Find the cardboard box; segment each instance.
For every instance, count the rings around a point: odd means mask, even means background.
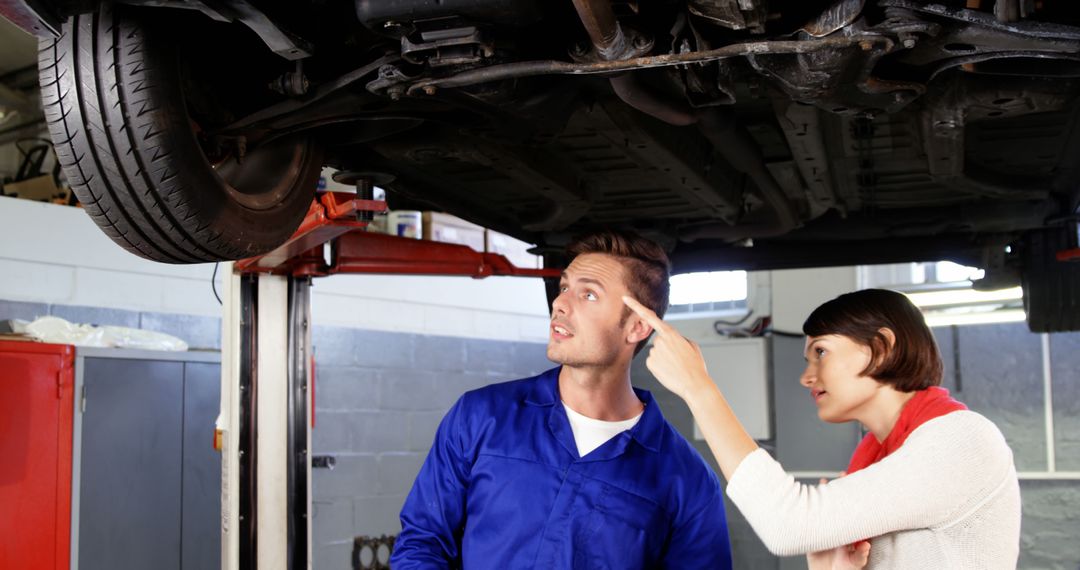
[[[452,215],[439,212],[424,211],[422,219],[422,225],[423,239],[427,240],[466,245],[479,252],[483,252],[485,245],[485,229],[481,226],[469,222]]]
[[[516,266],[520,268],[533,269],[543,268],[542,257],[532,254],[526,251],[534,246],[501,233],[486,229],[485,235],[486,239],[486,252],[504,255]]]
[[[66,200],[69,194],[68,190],[57,187],[51,174],[47,174],[15,182],[4,184],[3,189],[4,194],[25,199],[50,202],[56,199]]]

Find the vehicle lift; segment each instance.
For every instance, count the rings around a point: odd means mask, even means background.
[[[313,278],[339,274],[365,273],[423,275],[558,277],[559,269],[519,269],[502,255],[478,252],[466,246],[398,237],[365,231],[376,213],[387,211],[386,202],[372,199],[372,179],[362,173],[337,173],[335,180],[356,185],[357,193],[326,192],[317,196],[296,233],[281,247],[265,255],[229,264],[223,289],[221,408],[215,431],[214,447],[222,453],[221,507],[222,570],[305,570],[311,567],[311,434],[315,393],[314,360],[311,344],[310,290]]]

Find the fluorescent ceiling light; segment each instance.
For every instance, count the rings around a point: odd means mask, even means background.
[[[1005,310],[961,313],[931,313],[925,314],[925,319],[928,326],[934,327],[961,325],[1001,323],[1024,321],[1025,317],[1024,311],[1020,309],[1009,309]]]
[[[905,293],[914,305],[921,307],[930,307],[950,305],[965,305],[987,303],[1018,300],[1022,298],[1022,290],[1020,286],[1011,288],[993,291],[978,291],[967,289]]]

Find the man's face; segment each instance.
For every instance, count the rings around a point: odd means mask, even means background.
[[[626,308],[621,298],[630,294],[625,284],[625,267],[615,257],[604,254],[583,254],[575,258],[563,274],[560,283],[560,293],[553,303],[547,357],[554,362],[569,366],[586,367],[604,367],[613,365],[624,351],[632,355],[634,344],[627,339],[634,319],[624,319]]]

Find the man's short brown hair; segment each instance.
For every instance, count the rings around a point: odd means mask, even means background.
[[[670,291],[670,263],[667,255],[660,245],[631,231],[606,230],[577,237],[567,246],[568,262],[580,255],[593,253],[606,254],[619,258],[626,270],[626,286],[632,296],[662,318],[668,308]],[[631,310],[626,306],[622,322],[631,315]],[[637,345],[635,355],[643,348],[648,338]]]
[[[890,385],[902,392],[911,392],[942,384],[943,364],[935,339],[919,309],[904,295],[894,291],[879,289],[867,289],[842,295],[823,304],[813,311],[803,325],[803,331],[807,336],[842,335],[861,345],[869,347],[872,355],[871,362],[861,374]],[[885,336],[879,331],[884,328],[891,330],[896,337],[891,349]]]

